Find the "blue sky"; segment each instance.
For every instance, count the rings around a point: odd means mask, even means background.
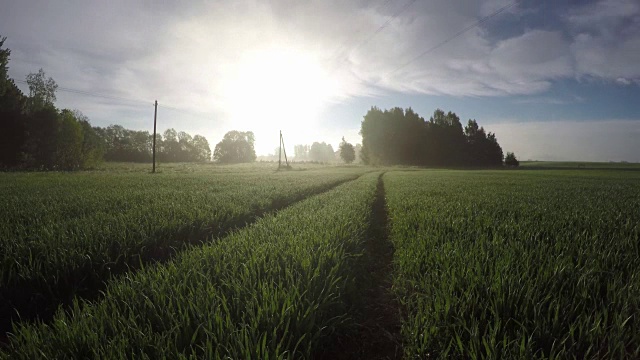
[[[57,106],[81,109],[95,125],[119,124],[134,129],[152,130],[152,100],[159,100],[159,129],[173,128],[207,136],[212,148],[228,129],[255,131],[257,153],[267,153],[277,146],[278,129],[283,129],[288,145],[325,141],[337,145],[342,136],[355,143],[362,141],[357,133],[363,116],[370,107],[411,107],[426,119],[437,108],[454,111],[464,120],[474,118],[489,131],[495,132],[504,151],[514,151],[521,159],[640,162],[640,40],[640,2],[633,0],[546,1],[398,0],[345,1],[245,0],[195,1],[178,5],[162,1],[58,2],[27,0],[5,4],[0,15],[0,35],[9,37],[4,45],[12,49],[9,74],[19,80],[42,67],[62,88],[128,99],[132,102],[90,96],[59,90]]]

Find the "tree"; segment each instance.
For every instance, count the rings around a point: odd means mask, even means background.
[[[365,115],[361,125],[362,147],[358,153],[361,160],[364,164],[403,165],[468,166],[498,166],[502,164],[503,153],[494,133],[488,133],[474,120],[469,120],[467,126],[463,129],[460,119],[456,114],[450,111],[446,113],[438,108],[427,122],[410,108],[404,110],[398,107],[383,111],[373,106]]]
[[[315,141],[311,146],[309,150],[309,157],[311,161],[321,162],[326,163],[334,161],[335,157],[334,151],[332,145],[324,142],[320,143]]]
[[[502,161],[503,155],[502,150],[493,133],[486,134],[484,128],[479,126],[475,120],[470,119],[464,130],[467,145],[466,158],[467,165],[476,166],[498,166],[502,165]]]
[[[307,145],[303,145],[299,144],[294,146],[294,158],[298,161],[303,161],[308,159],[310,147]]]
[[[466,140],[463,131],[462,125],[458,116],[454,113],[450,111],[446,113],[437,108],[427,124],[427,133],[426,140],[428,157],[426,163],[441,166],[459,166],[465,164],[465,146]]]
[[[340,151],[340,156],[343,161],[348,164],[352,163],[355,159],[356,156],[354,146],[346,141],[344,137],[343,137],[339,147]]]
[[[517,167],[519,166],[519,162],[513,152],[507,152],[506,156],[505,157],[505,165],[509,167]]]
[[[356,144],[355,147],[355,162],[359,163],[362,162],[363,162],[362,157],[362,145],[360,144]]]
[[[234,130],[226,133],[223,138],[216,146],[214,150],[214,160],[215,160],[221,163],[234,163],[251,162],[255,161],[256,157],[254,146],[255,137],[252,131],[243,132]]]
[[[26,128],[28,136],[25,142],[22,161],[26,167],[47,170],[55,169],[55,159],[57,143],[58,125],[58,114],[57,110],[53,105],[49,105],[29,113],[26,119]]]
[[[360,133],[363,139],[361,155],[361,160],[367,164],[400,164],[415,165],[420,164],[423,158],[423,151],[426,129],[424,120],[410,108],[405,110],[398,107],[383,111],[376,107],[372,107],[365,116],[361,124]]]
[[[209,144],[207,140],[204,136],[199,135],[195,135],[192,142],[194,150],[193,157],[194,161],[202,162],[211,160],[211,150]]]
[[[126,129],[119,125],[111,125],[106,128],[95,128],[94,132],[101,141],[101,145],[105,148],[104,160],[111,161],[138,162],[152,162],[153,135],[146,131],[138,131]],[[196,162],[209,161],[211,157],[211,151],[207,139],[200,135],[192,136],[185,132],[179,132],[171,128],[164,131],[164,136],[156,133],[156,159],[161,162]]]
[[[93,128],[90,123],[88,118],[78,110],[74,110],[74,115],[79,122],[82,128],[83,136],[82,152],[83,156],[82,167],[84,169],[96,168],[104,159],[105,151],[105,145],[103,140],[97,132],[97,128]]]
[[[54,162],[56,168],[64,170],[76,170],[81,168],[83,164],[83,141],[84,141],[82,125],[77,120],[73,113],[69,110],[65,109],[60,113],[58,123],[58,130],[56,136],[56,148]]]
[[[41,68],[38,73],[31,73],[28,75],[26,80],[29,87],[30,93],[29,95],[30,107],[32,111],[39,109],[47,105],[52,105],[56,100],[56,93],[58,86],[50,76],[47,80],[45,71]]]
[[[0,37],[0,96],[3,96],[9,84],[8,71],[8,64],[11,52],[11,49],[3,49],[4,42],[6,41],[6,37]]]
[[[0,168],[7,167],[15,167],[19,165],[21,161],[23,151],[27,136],[26,130],[26,117],[24,113],[26,105],[26,98],[16,85],[13,80],[8,77],[8,66],[9,58],[11,53],[10,49],[2,49],[3,45],[6,38],[0,38]]]

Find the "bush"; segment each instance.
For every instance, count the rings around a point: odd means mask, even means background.
[[[519,162],[513,152],[507,152],[506,156],[505,157],[505,165],[509,167],[517,167],[519,166]]]

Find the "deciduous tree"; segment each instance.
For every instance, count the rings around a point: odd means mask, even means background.
[[[332,145],[324,142],[320,143],[321,142],[314,142],[311,146],[309,150],[309,157],[311,161],[321,162],[326,163],[331,162],[335,160],[335,154]]]
[[[29,87],[29,104],[32,111],[38,110],[44,106],[53,105],[56,100],[56,91],[58,86],[51,76],[48,79],[42,67],[37,73],[31,73],[27,76],[26,81]]]
[[[517,167],[519,166],[519,162],[513,152],[507,152],[506,156],[505,157],[505,165],[509,167]]]
[[[7,38],[0,38],[0,168],[8,167],[9,168],[18,166],[21,161],[22,154],[27,136],[26,131],[26,117],[24,113],[26,105],[26,98],[16,85],[13,80],[8,77],[8,66],[9,58],[11,53],[10,49],[3,49],[4,42]]]
[[[221,163],[234,163],[251,162],[255,161],[256,157],[254,146],[254,142],[255,140],[253,132],[249,131],[243,132],[234,130],[226,133],[223,138],[216,146],[214,150],[214,160],[215,160]]]
[[[340,156],[344,162],[348,164],[352,163],[355,159],[356,156],[354,146],[346,141],[344,137],[343,137],[339,147],[340,151]]]

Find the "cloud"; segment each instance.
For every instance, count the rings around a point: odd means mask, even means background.
[[[563,161],[621,161],[640,162],[640,144],[637,140],[640,136],[640,119],[634,120],[569,121],[521,122],[502,122],[485,125],[485,130],[494,132],[505,153],[511,150],[520,159]]]
[[[224,105],[219,100],[224,95],[226,83],[220,80],[232,72],[245,51],[259,47],[289,48],[310,54],[327,68],[327,75],[338,83],[329,101],[382,94],[389,90],[413,93],[482,96],[537,93],[546,90],[554,78],[573,75],[567,51],[568,45],[557,32],[532,30],[497,43],[492,43],[482,28],[474,28],[412,63],[406,63],[421,53],[455,34],[487,13],[505,5],[503,0],[496,0],[479,5],[469,0],[398,3],[391,2],[373,6],[363,1],[228,1],[209,3],[192,3],[187,7],[156,8],[140,2],[80,3],[67,7],[53,6],[43,1],[10,6],[15,19],[6,26],[18,30],[8,35],[18,43],[32,44],[25,56],[43,64],[59,82],[85,90],[102,91],[143,98],[166,97],[174,105],[223,111]],[[511,11],[500,16],[514,16]],[[23,25],[32,24],[28,30]]]
[[[574,95],[569,97],[558,97],[536,96],[529,96],[525,98],[515,99],[517,100],[512,101],[517,104],[542,104],[563,105],[567,105],[579,103],[584,103],[585,99],[579,96]]]
[[[620,77],[616,79],[616,81],[617,83],[623,85],[630,85],[634,82],[631,80],[626,78]]]
[[[640,80],[640,3],[634,0],[604,0],[583,6],[570,11],[566,19],[568,27],[574,38],[571,48],[576,64],[576,71],[578,76],[596,77],[626,85],[627,81],[631,82]]]
[[[635,0],[605,0],[572,8],[562,13],[562,22],[553,27],[530,22],[520,26],[520,19],[536,12],[519,3],[481,26],[472,28],[438,48],[434,47],[507,4],[507,0],[476,1],[468,0],[444,0],[405,2],[317,0],[299,1],[220,0],[215,2],[199,1],[184,3],[145,1],[74,2],[61,4],[43,0],[9,2],[0,14],[1,30],[13,52],[9,73],[18,80],[42,66],[62,87],[144,101],[126,103],[59,93],[59,106],[81,108],[98,126],[119,123],[132,127],[148,129],[150,106],[144,103],[158,99],[160,104],[186,110],[179,111],[164,109],[162,126],[207,132],[212,140],[238,124],[233,120],[239,106],[229,97],[230,91],[243,92],[236,86],[249,56],[260,57],[269,50],[297,53],[322,67],[322,79],[329,90],[321,93],[319,102],[329,104],[366,96],[383,96],[388,93],[472,96],[534,95],[543,102],[555,101],[541,95],[558,79],[581,77],[603,78],[622,85],[638,84],[640,80],[640,4]],[[488,26],[509,28],[498,38],[490,34]],[[295,113],[297,109],[283,108],[279,115]]]
[[[547,90],[553,80],[577,75],[634,79],[638,77],[640,6],[635,0],[605,0],[571,9],[565,18],[573,38],[565,38],[563,29],[549,30],[527,28],[513,36],[494,43],[482,26],[472,29],[413,62],[408,62],[479,19],[508,4],[508,0],[491,0],[479,4],[471,0],[437,1],[408,3],[351,1],[225,1],[212,3],[192,2],[187,6],[124,1],[89,3],[80,2],[63,6],[44,1],[29,1],[9,4],[2,21],[10,36],[9,44],[21,51],[21,57],[46,66],[51,74],[70,86],[82,86],[83,90],[104,90],[147,98],[158,96],[159,89],[176,104],[215,108],[210,98],[221,96],[220,77],[232,70],[243,51],[260,46],[294,48],[316,57],[340,83],[333,96],[338,99],[381,94],[387,90],[416,93],[462,96],[486,96],[538,93]],[[498,22],[513,18],[524,11],[518,4],[491,21]]]

